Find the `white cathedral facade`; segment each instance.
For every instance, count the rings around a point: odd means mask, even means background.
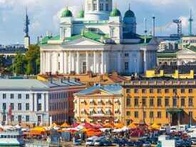
[[[52,73],[53,74],[59,73],[60,74],[71,74],[69,73],[81,74],[91,72],[99,74],[110,73],[114,71],[123,74],[141,73],[156,66],[156,51],[158,44],[155,38],[151,37],[140,36],[136,32],[136,18],[134,13],[129,8],[124,15],[123,17],[120,11],[116,8],[113,9],[113,4],[112,0],[85,0],[85,9],[80,11],[78,15],[74,17],[71,11],[67,8],[62,12],[60,20],[60,35],[54,36],[47,36],[42,39],[40,43],[40,49],[41,67],[40,74]]]

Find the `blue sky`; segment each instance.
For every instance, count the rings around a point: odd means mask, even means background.
[[[25,11],[25,7],[28,7],[28,11],[31,23],[30,28],[30,33],[32,42],[35,42],[37,37],[41,35],[43,36],[48,32],[55,34],[59,34],[59,14],[67,5],[75,14],[82,6],[84,0],[24,0],[0,0],[0,44],[23,43],[23,38],[24,34],[23,31],[24,27]],[[153,15],[156,16],[156,20],[157,32],[160,35],[165,35],[176,32],[176,25],[172,23],[172,20],[180,18],[182,20],[183,28],[183,33],[188,35],[188,22],[189,12],[192,8],[194,22],[193,23],[193,33],[196,34],[196,0],[114,0],[114,4],[120,9],[122,14],[124,15],[124,11],[128,9],[128,2],[131,6],[131,10],[134,11],[137,18],[137,32],[142,35],[144,28],[144,18],[148,19],[147,20],[147,26],[150,33],[151,25],[151,18]]]

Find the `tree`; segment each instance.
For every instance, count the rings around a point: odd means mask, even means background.
[[[24,74],[26,69],[26,63],[25,56],[19,52],[17,52],[16,56],[15,56],[13,65],[12,66],[13,72],[18,75],[19,74]]]
[[[30,45],[28,50],[25,55],[27,64],[26,73],[27,74],[38,74],[40,70],[39,71],[40,65],[40,47],[37,45]]]

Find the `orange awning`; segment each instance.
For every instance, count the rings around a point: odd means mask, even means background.
[[[70,127],[70,125],[68,123],[64,122],[61,126],[61,127],[66,128]]]

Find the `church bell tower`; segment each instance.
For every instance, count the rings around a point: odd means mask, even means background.
[[[112,10],[112,4],[113,4],[112,0],[85,0],[85,19],[88,20],[107,20],[109,19],[109,15]]]

